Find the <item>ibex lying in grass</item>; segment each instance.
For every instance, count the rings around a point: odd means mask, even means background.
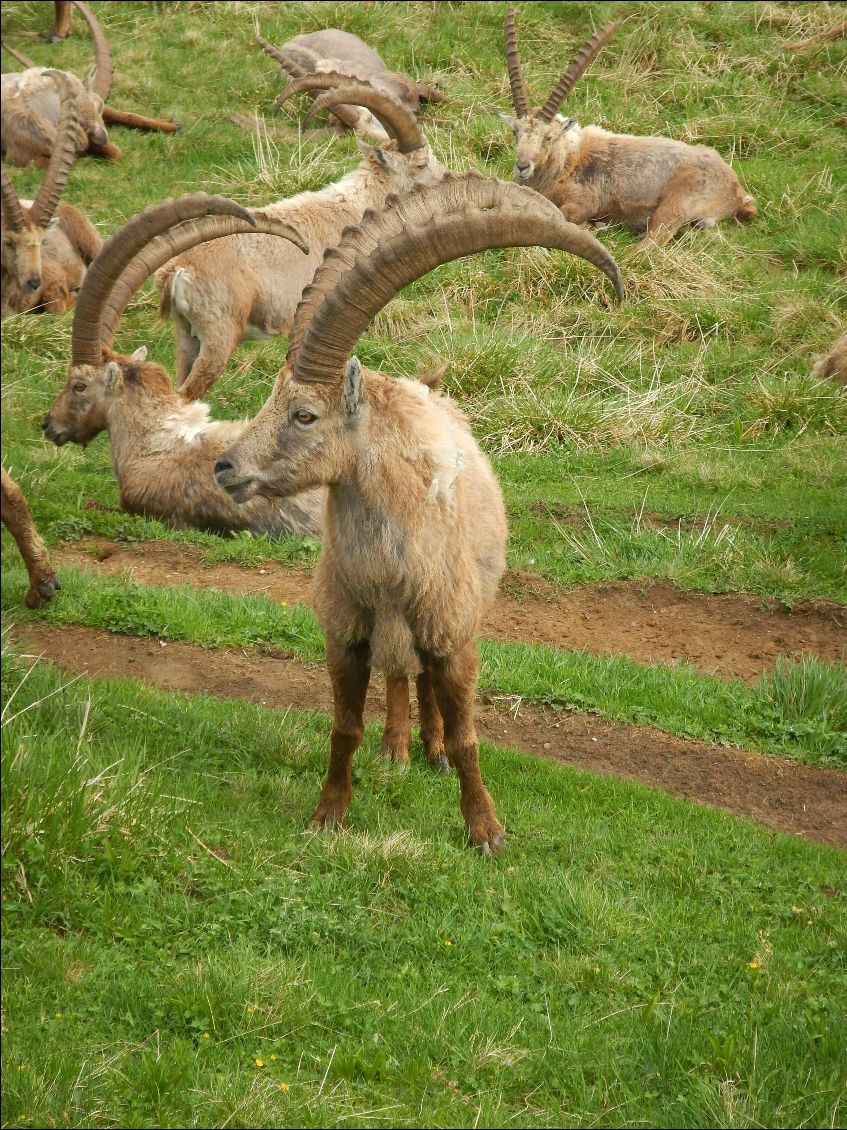
[[[371,212],[330,251],[299,306],[290,338],[288,359],[264,408],[215,466],[217,481],[244,504],[256,496],[281,497],[326,483],[328,490],[323,547],[315,578],[314,607],[325,632],[334,706],[329,772],[312,822],[327,827],[342,822],[352,796],[352,757],[361,740],[363,710],[371,664],[395,678],[419,673],[443,716],[446,753],[459,775],[462,810],[472,842],[486,853],[500,848],[505,836],[480,775],[473,717],[478,664],[475,642],[484,608],[492,600],[505,563],[506,516],[497,480],[471,434],[465,417],[450,400],[410,382],[363,370],[351,351],[370,321],[400,289],[439,264],[492,247],[540,244],[573,252],[596,264],[620,287],[616,263],[594,237],[566,221],[556,207],[532,191],[472,174],[460,179],[447,175],[437,187],[413,190],[380,213]]]
[[[225,232],[254,223],[252,216],[231,202],[200,195],[164,203],[131,220],[105,244],[97,269],[84,283],[73,323],[72,356],[66,384],[43,421],[44,435],[58,446],[71,442],[86,444],[102,431],[109,432],[115,474],[120,488],[121,505],[128,511],[160,519],[170,525],[226,532],[245,529],[255,533],[322,536],[326,491],[320,486],[283,498],[257,497],[240,506],[214,481],[213,468],[223,449],[239,439],[246,423],[211,422],[206,404],[188,404],[176,395],[166,370],[146,360],[145,348],[128,357],[113,353],[111,345],[117,323],[128,301],[163,257],[184,245],[222,238]],[[407,679],[389,680],[383,757],[406,763],[411,739]],[[426,686],[418,692],[422,729],[429,757],[439,765],[443,756],[443,727]],[[285,225],[264,221],[264,228],[283,235]]]
[[[445,172],[431,152],[412,115],[390,99],[366,87],[351,86],[327,93],[358,101],[374,110],[396,138],[378,150],[367,147],[360,166],[320,191],[302,193],[258,209],[257,218],[276,218],[294,225],[310,245],[308,257],[274,238],[253,234],[224,239],[174,258],[157,275],[162,315],[173,319],[177,359],[177,380],[185,399],[202,398],[224,369],[235,347],[246,338],[268,338],[289,331],[303,289],[311,280],[327,248],[335,247],[345,227],[359,221],[368,208],[380,208],[390,193],[403,192],[418,184],[434,184]]]
[[[4,43],[5,50],[28,69],[20,73],[2,75],[2,128],[0,139],[4,158],[13,165],[46,164],[53,149],[60,108],[54,85],[48,78],[50,71]],[[113,69],[107,40],[98,21],[84,0],[73,0],[88,25],[95,48],[95,64],[91,75],[83,82],[70,72],[63,72],[73,87],[78,100],[80,121],[76,151],[113,159],[121,156],[119,148],[108,140],[106,124],[120,124],[142,129],[172,132],[180,128],[177,123],[144,117],[105,106],[111,90]],[[57,4],[57,27],[61,26]]]
[[[72,88],[63,72],[55,72],[52,77],[62,91],[62,114],[57,132],[57,138],[43,182],[34,201],[20,201],[6,170],[2,168],[2,235],[0,245],[0,275],[2,279],[2,311],[19,313],[30,309],[59,314],[73,305],[87,268],[100,249],[101,239],[91,223],[79,209],[59,202],[67,182],[76,151],[75,140],[78,127],[76,104]]]
[[[662,244],[689,222],[710,226],[729,215],[743,221],[757,214],[752,196],[744,192],[735,174],[715,150],[660,137],[642,137],[612,133],[595,126],[581,127],[575,120],[556,113],[573,87],[622,22],[610,23],[594,35],[574,57],[542,108],[531,109],[520,61],[514,23],[515,9],[510,7],[505,26],[506,59],[516,117],[500,115],[513,128],[516,144],[515,181],[533,187],[553,201],[575,223],[607,219],[646,233],[643,244]]]
[[[29,608],[36,608],[50,600],[55,592],[61,585],[51,565],[44,542],[38,533],[21,489],[3,468],[0,477],[0,519],[12,533],[27,569],[30,586],[24,601]]]
[[[844,332],[836,341],[829,353],[816,362],[813,368],[813,372],[820,377],[831,379],[847,386],[847,332]]]
[[[321,75],[330,81],[325,85],[303,85],[297,90],[328,89],[330,85],[347,85],[351,80],[370,86],[378,92],[394,100],[415,116],[421,102],[441,102],[445,98],[432,83],[420,83],[402,74],[388,70],[379,55],[360,38],[348,32],[331,28],[295,36],[278,49],[257,34],[257,41],[265,52],[279,63],[283,73],[296,80],[309,76]],[[346,127],[380,142],[388,136],[383,126],[369,111],[352,105],[338,105],[333,111],[334,117]],[[278,107],[291,93],[285,92],[277,102]]]

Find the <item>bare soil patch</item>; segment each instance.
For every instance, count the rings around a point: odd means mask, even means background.
[[[483,635],[494,640],[544,644],[566,650],[581,649],[604,655],[624,654],[646,665],[670,665],[682,659],[704,673],[755,682],[762,673],[773,669],[777,656],[808,652],[835,662],[847,654],[847,607],[821,602],[807,602],[791,610],[763,608],[755,598],[731,595],[710,596],[680,591],[668,584],[608,584],[562,589],[531,573],[507,571],[497,601],[484,622]],[[155,585],[191,584],[244,593],[263,594],[282,604],[309,603],[311,579],[304,571],[272,561],[254,569],[228,563],[204,566],[200,548],[161,540],[122,545],[104,538],[88,538],[55,552],[56,563],[85,567],[107,576],[127,571],[139,581]]]
[[[776,830],[847,848],[847,774],[804,766],[778,758],[681,739],[644,727],[614,724],[590,716],[558,712],[486,696],[478,704],[477,719],[480,736],[485,740],[533,755],[551,758],[603,775],[639,781],[679,796],[753,819]],[[265,656],[239,649],[209,649],[187,644],[116,635],[83,627],[56,628],[38,623],[15,626],[14,637],[31,653],[52,660],[67,671],[109,678],[132,677],[169,691],[198,692],[241,698],[278,709],[294,708],[331,710],[331,691],[324,667],[309,668],[281,655]],[[382,720],[385,684],[374,676],[368,696],[366,717]]]

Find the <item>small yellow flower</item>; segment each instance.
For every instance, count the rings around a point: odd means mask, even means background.
[[[754,960],[748,963],[748,968],[753,969],[760,969],[760,964],[758,961]]]
[[[283,1082],[279,1084],[279,1089],[285,1092],[287,1092],[291,1089],[288,1083]]]
[[[453,944],[452,940],[448,939],[444,939],[444,945],[447,947],[451,947]]]
[[[17,1070],[20,1071],[24,1070],[27,1066],[26,1063],[22,1063],[18,1065]]]
[[[247,1013],[253,1013],[255,1010],[254,1006],[247,1005],[246,1009]]]
[[[272,1062],[273,1061],[276,1061],[278,1058],[279,1057],[275,1054],[271,1054],[270,1058]]]
[[[201,1035],[204,1040],[208,1040],[211,1038],[209,1032],[205,1032]]]
[[[61,1012],[56,1012],[54,1018],[58,1020],[62,1019],[63,1015]]]
[[[264,1066],[264,1060],[260,1059],[261,1058],[256,1058],[255,1061],[255,1065],[260,1068]]]

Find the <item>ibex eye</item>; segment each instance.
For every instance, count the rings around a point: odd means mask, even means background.
[[[78,382],[73,385],[73,391],[80,393],[84,392],[86,389],[86,384],[84,383]]]
[[[295,414],[295,419],[300,423],[305,425],[310,424],[317,419],[316,415],[304,409],[300,409]]]

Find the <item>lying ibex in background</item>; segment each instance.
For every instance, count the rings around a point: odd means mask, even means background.
[[[24,601],[29,608],[36,608],[50,600],[55,592],[61,585],[51,565],[44,542],[38,533],[21,489],[4,469],[0,469],[0,518],[12,534],[27,568],[30,586]]]
[[[517,117],[500,115],[512,128],[516,142],[515,181],[533,187],[553,201],[571,221],[612,220],[646,233],[643,243],[663,244],[688,222],[711,226],[729,215],[743,221],[757,214],[752,196],[744,192],[736,175],[715,150],[660,137],[642,137],[612,133],[596,126],[580,127],[574,118],[564,118],[557,112],[573,87],[621,24],[613,21],[595,34],[575,56],[542,107],[531,109],[518,51],[514,22],[515,9],[510,7],[505,26],[505,47],[513,103]]]
[[[4,158],[13,165],[46,164],[54,144],[60,108],[54,85],[49,78],[49,69],[39,65],[20,52],[4,44],[5,50],[26,67],[25,72],[2,74],[2,128],[0,138]],[[97,19],[84,0],[73,0],[89,27],[95,50],[95,64],[91,75],[83,82],[69,72],[64,72],[75,91],[79,106],[80,126],[76,151],[114,159],[120,157],[120,150],[108,140],[106,124],[121,124],[143,129],[172,132],[180,128],[177,123],[145,117],[107,107],[105,103],[111,91],[113,68],[107,40]]]
[[[360,166],[320,191],[302,193],[256,210],[256,217],[276,218],[294,225],[311,247],[307,257],[279,240],[255,234],[224,239],[176,257],[157,274],[162,316],[170,316],[174,324],[178,384],[185,399],[202,398],[223,371],[235,347],[246,338],[268,338],[289,331],[303,289],[310,282],[327,249],[336,246],[345,227],[358,222],[368,208],[380,208],[390,193],[404,192],[419,184],[434,184],[445,172],[433,155],[412,115],[391,99],[367,87],[352,84],[327,93],[367,105],[396,138],[379,149],[367,148]]]
[[[245,505],[256,496],[279,497],[326,484],[328,492],[322,553],[315,576],[313,602],[324,631],[334,702],[329,772],[312,822],[320,827],[342,822],[352,795],[352,757],[362,738],[364,702],[372,664],[396,679],[419,673],[443,716],[446,753],[459,774],[462,810],[472,842],[486,853],[500,848],[505,837],[480,774],[473,716],[478,664],[475,642],[484,608],[493,598],[505,563],[506,515],[498,482],[457,406],[411,382],[364,370],[351,351],[371,320],[398,291],[439,264],[492,247],[540,245],[571,251],[598,265],[620,286],[616,263],[594,237],[566,221],[556,207],[532,191],[472,174],[460,179],[447,174],[439,185],[391,200],[385,211],[368,213],[327,256],[299,306],[290,338],[288,359],[265,406],[216,465],[216,480]]]
[[[76,154],[76,138],[79,126],[76,102],[72,86],[63,72],[54,72],[51,77],[61,91],[62,109],[56,140],[44,179],[34,201],[20,201],[8,173],[2,168],[2,233],[0,237],[0,277],[2,281],[2,312],[20,313],[30,309],[57,314],[73,306],[87,268],[99,251],[102,241],[92,224],[80,210],[60,201]]]
[[[256,222],[251,215],[230,201],[199,195],[161,204],[134,218],[107,242],[93,272],[83,286],[73,323],[72,357],[65,386],[42,423],[45,436],[59,447],[68,442],[86,444],[102,431],[109,432],[113,465],[123,509],[159,519],[170,525],[226,532],[247,529],[254,533],[322,536],[326,491],[320,486],[283,498],[257,497],[240,506],[214,481],[214,467],[223,450],[241,437],[245,422],[210,422],[207,404],[187,404],[175,393],[166,369],[147,360],[143,346],[130,357],[112,352],[111,345],[122,311],[146,278],[177,247],[222,238],[228,230],[238,230]],[[410,738],[408,687],[406,678],[389,682],[382,752],[389,759],[407,763]],[[443,758],[443,727],[425,687],[419,694],[422,730],[430,759],[440,765]],[[259,220],[255,226],[284,236],[285,224]]]
[[[831,379],[847,386],[847,331],[837,339],[831,351],[814,364],[813,372],[820,377]]]
[[[280,48],[275,47],[257,33],[257,41],[265,52],[279,63],[282,73],[295,80],[314,75],[332,75],[331,82],[336,86],[348,83],[352,78],[395,100],[413,115],[417,114],[421,102],[440,102],[445,99],[434,84],[418,82],[402,74],[388,70],[378,53],[353,33],[331,28],[293,37]],[[378,141],[384,141],[387,135],[378,120],[366,109],[350,105],[338,105],[332,113],[343,126]],[[307,83],[296,90],[328,89],[328,85],[311,87]],[[293,93],[286,93],[277,102],[277,106]]]

